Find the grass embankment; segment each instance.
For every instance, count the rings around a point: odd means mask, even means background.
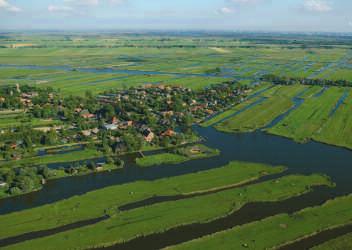
[[[136,164],[142,167],[147,167],[164,164],[177,164],[185,162],[191,160],[213,157],[220,154],[220,151],[216,149],[212,149],[206,146],[201,144],[196,145],[188,146],[181,148],[175,149],[173,153],[165,153],[147,156],[140,158],[136,158]]]
[[[178,226],[196,223],[204,223],[227,215],[230,213],[239,209],[248,203],[254,202],[277,201],[284,200],[290,197],[298,196],[311,190],[311,187],[318,185],[331,185],[327,177],[319,175],[312,175],[310,176],[287,176],[277,180],[269,181],[245,187],[232,189],[221,192],[193,198],[162,203],[127,211],[116,215],[109,219],[93,225],[26,242],[12,246],[6,249],[84,249],[102,246],[107,246],[124,242],[142,235],[149,235],[163,232],[167,230]]]
[[[290,86],[276,86],[270,90],[270,94],[269,92],[264,93],[268,99],[262,102],[246,111],[235,116],[215,126],[218,130],[226,132],[250,132],[269,125],[272,120],[289,110],[294,104],[292,98],[304,90],[306,87],[302,85],[294,85]]]
[[[146,156],[142,158],[137,158],[136,161],[137,165],[141,166],[142,167],[148,167],[156,165],[167,164],[176,164],[184,162],[190,159],[187,158],[187,157],[180,155],[172,153],[161,153],[163,154],[158,154],[154,155]]]
[[[291,138],[298,142],[306,142],[313,138],[314,134],[319,132],[322,127],[328,120],[331,112],[334,108],[344,92],[343,88],[332,87],[325,91],[324,94],[319,97],[314,97],[307,100],[297,109],[292,112],[292,113],[280,122],[274,127],[268,130],[268,132],[277,135],[286,137]]]
[[[348,96],[326,123],[320,131],[313,136],[314,140],[326,143],[344,147],[352,149],[352,118],[351,114],[352,106],[352,91],[350,91]]]
[[[13,213],[0,216],[0,238],[5,238],[25,233],[53,228],[73,223],[79,221],[91,219],[100,217],[112,211],[116,211],[117,207],[133,202],[149,198],[158,195],[163,196],[185,194],[206,191],[238,184],[242,184],[259,178],[263,176],[284,172],[284,168],[251,163],[232,162],[225,166],[219,168],[186,175],[162,179],[154,181],[140,181],[122,185],[118,185],[98,190],[79,196],[36,208]]]
[[[330,201],[321,206],[307,208],[291,215],[286,214],[282,214],[231,229],[172,247],[169,249],[241,249],[245,248],[252,249],[268,249],[283,245],[288,243],[293,242],[328,229],[352,223],[352,196],[338,198]],[[334,248],[319,248],[322,249],[336,249]]]
[[[103,155],[102,153],[94,149],[83,149],[85,150],[72,152],[65,154],[59,154],[53,155],[39,156],[21,159],[21,160],[5,162],[0,165],[0,166],[5,167],[9,166],[26,164],[37,165],[43,165],[53,163],[75,162],[76,161],[93,159],[94,158],[102,157]]]
[[[350,233],[332,240],[326,242],[318,246],[312,248],[312,250],[345,250],[352,249],[352,233]]]

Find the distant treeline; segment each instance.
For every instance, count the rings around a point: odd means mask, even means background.
[[[339,80],[319,79],[314,79],[295,77],[289,77],[279,76],[271,74],[261,76],[261,80],[264,81],[270,82],[274,84],[287,85],[298,84],[309,85],[330,86],[350,87],[352,86],[352,82],[351,81],[343,80]]]

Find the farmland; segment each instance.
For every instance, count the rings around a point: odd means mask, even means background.
[[[221,187],[232,186],[248,183],[261,177],[267,175],[276,174],[285,170],[281,167],[273,168],[265,165],[233,162],[221,168],[197,173],[150,182],[139,182],[123,185],[114,186],[92,192],[80,197],[75,197],[56,203],[45,206],[6,215],[2,215],[0,219],[3,225],[0,236],[3,238],[39,230],[43,230],[73,223],[79,221],[100,217],[107,213],[111,212],[115,213],[115,209],[121,206],[132,202],[149,198],[155,195],[166,196],[172,196],[181,194],[200,193],[209,190],[221,189]],[[119,193],[118,199],[113,198],[115,193]],[[93,208],[87,210],[87,206]],[[30,222],[36,220],[35,224]],[[40,216],[44,213],[46,216]],[[5,225],[9,225],[7,229]]]
[[[71,32],[5,33],[0,39],[0,249],[147,249],[258,249],[277,248],[290,249],[307,244],[315,249],[345,249],[349,247],[352,197],[351,171],[352,93],[351,53],[352,39],[348,36],[316,34],[192,33],[117,33]]]
[[[311,235],[330,228],[338,227],[342,225],[351,223],[352,215],[349,211],[351,204],[351,196],[332,200],[321,206],[308,208],[291,215],[285,214],[278,215],[267,219],[231,229],[220,233],[187,243],[171,249],[214,249],[214,247],[220,247],[224,249],[237,249],[244,246],[253,249],[272,248],[285,245],[297,240],[307,235]],[[277,234],[283,235],[279,238],[274,236]],[[333,216],[338,213],[340,216]]]
[[[143,235],[155,233],[160,233],[170,228],[180,225],[189,224],[197,222],[204,222],[218,218],[237,210],[249,202],[254,202],[275,201],[282,200],[308,192],[311,186],[329,184],[327,180],[319,176],[288,176],[278,180],[277,182],[273,181],[266,182],[248,187],[225,191],[196,198],[158,204],[149,207],[136,209],[122,213],[107,220],[97,224],[92,227],[86,227],[70,232],[58,234],[57,235],[13,246],[9,249],[56,249],[58,245],[53,242],[61,242],[59,247],[84,249],[99,246],[106,246],[133,239],[138,236],[141,232],[138,228],[143,228]],[[155,218],[156,215],[159,219],[153,223],[149,218]],[[239,197],[232,199],[225,199],[222,197]],[[199,212],[199,207],[204,208]],[[85,235],[83,240],[80,235]],[[142,218],[136,221],[135,218]],[[293,181],[297,184],[292,185]],[[110,230],[114,231],[113,235]],[[66,237],[67,233],[70,237]],[[79,241],[76,237],[80,237]]]

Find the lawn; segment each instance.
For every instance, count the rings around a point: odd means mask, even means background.
[[[136,161],[137,165],[141,166],[142,167],[148,167],[156,165],[167,164],[176,164],[184,162],[188,160],[190,160],[186,157],[181,155],[170,153],[161,153],[163,154],[159,154],[147,156],[141,158],[137,158]]]
[[[213,157],[220,154],[218,150],[210,148],[206,146],[201,144],[189,146],[178,148],[173,150],[173,153],[164,153],[146,156],[136,159],[136,164],[142,167],[147,167],[164,164],[177,164],[185,162],[191,160],[206,158]]]

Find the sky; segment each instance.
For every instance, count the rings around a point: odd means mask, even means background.
[[[315,32],[352,32],[352,0],[346,0],[34,0],[0,0],[0,31],[13,30],[125,30],[195,30],[262,31]]]

